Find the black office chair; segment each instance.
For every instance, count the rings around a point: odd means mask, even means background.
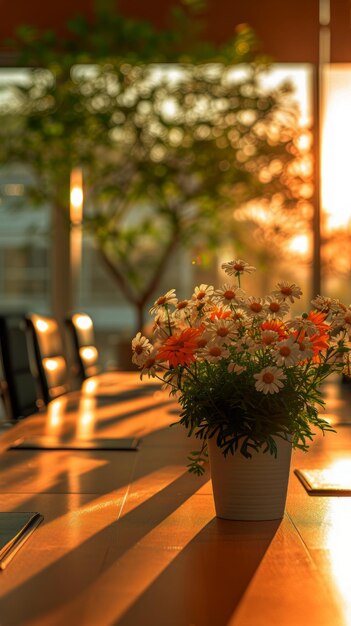
[[[55,319],[34,314],[24,315],[0,315],[0,387],[8,420],[17,420],[37,412],[41,408],[45,411],[48,404],[48,416],[54,403],[49,403],[69,390],[67,375],[67,366],[58,325]],[[13,444],[10,448],[19,449],[40,449],[45,450],[68,449],[99,450],[103,449],[116,450],[138,450],[138,440],[133,437],[104,439],[98,436],[88,440],[66,435],[62,436],[39,435],[34,437],[26,436]]]
[[[99,354],[95,344],[93,321],[86,313],[75,313],[66,319],[66,325],[70,348],[70,353],[72,364],[72,375],[77,378],[81,384],[88,378],[95,376],[101,372],[101,368],[99,364]]]
[[[5,314],[0,316],[0,387],[2,399],[4,405],[6,418],[9,421],[19,420],[37,412],[45,404],[40,397],[38,384],[32,372],[29,355],[24,315],[16,313],[14,314]]]
[[[25,318],[30,342],[33,353],[33,357],[32,370],[39,382],[41,395],[45,404],[47,404],[55,398],[69,391],[70,387],[68,379],[68,369],[63,345],[58,324],[54,318],[41,316],[36,314],[27,314]]]

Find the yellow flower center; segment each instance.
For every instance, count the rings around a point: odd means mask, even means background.
[[[229,333],[229,329],[226,327],[221,327],[217,329],[217,333],[216,334],[221,337],[226,337]]]
[[[288,296],[292,295],[293,291],[291,287],[287,286],[288,287],[281,287],[281,289],[280,290],[282,294]]]
[[[137,354],[141,354],[143,352],[143,348],[141,344],[137,344],[135,348],[135,353]]]
[[[242,272],[244,269],[244,265],[240,263],[235,263],[233,267],[234,267],[235,271],[240,272]]]
[[[225,299],[230,300],[234,299],[235,297],[235,292],[232,290],[226,290],[223,295]]]
[[[280,355],[284,357],[288,357],[291,353],[291,349],[287,346],[282,346],[279,351]]]
[[[265,384],[270,384],[274,381],[274,377],[272,373],[270,372],[265,372],[263,375],[262,379]]]
[[[280,307],[279,303],[275,302],[271,302],[269,305],[270,312],[271,311],[275,313],[279,311],[281,307]]]
[[[197,340],[197,346],[198,348],[202,348],[206,346],[207,344],[207,340],[204,338]]]
[[[166,303],[167,302],[167,298],[164,296],[162,296],[158,298],[156,302],[157,305],[162,305]]]
[[[198,300],[202,300],[206,295],[206,292],[202,291],[198,292],[198,293],[196,297]]]
[[[263,308],[261,304],[257,302],[254,302],[250,304],[250,308],[253,312],[258,313],[263,309],[261,308]]]
[[[188,305],[188,301],[186,300],[178,302],[177,307],[178,310],[184,309]]]
[[[221,349],[219,347],[215,346],[212,346],[209,351],[211,356],[217,357],[221,355]]]

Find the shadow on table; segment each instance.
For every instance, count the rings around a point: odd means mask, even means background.
[[[280,521],[257,522],[233,522],[215,518],[204,527],[196,536],[180,553],[149,588],[145,591],[125,614],[115,622],[115,626],[128,626],[139,624],[146,626],[186,626],[190,625],[209,626],[225,626],[236,610],[278,528]]]
[[[200,478],[185,473],[127,513],[120,520],[116,520],[95,534],[27,580],[1,597],[1,626],[8,626],[38,622],[50,611],[50,613],[71,602],[82,593],[86,592],[103,573],[118,562],[121,558],[151,530],[159,525],[188,499],[208,480],[208,475]],[[122,544],[118,539],[121,525],[125,531]],[[42,550],[51,550],[50,546],[42,545]],[[15,560],[11,565],[12,568],[16,566]],[[23,606],[25,606],[25,621]]]

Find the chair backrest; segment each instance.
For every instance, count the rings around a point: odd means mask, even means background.
[[[73,364],[72,370],[73,374],[82,382],[89,377],[97,375],[101,370],[99,363],[99,355],[95,343],[93,322],[89,315],[85,313],[75,313],[66,319],[66,326],[68,334],[69,343],[71,348],[71,356]]]
[[[39,396],[38,384],[31,369],[24,314],[5,314],[0,316],[0,386],[6,417],[9,421],[18,420],[37,412],[44,405]]]
[[[67,364],[62,340],[59,327],[57,321],[51,317],[46,317],[35,314],[29,314],[25,317],[33,351],[33,366],[40,385],[43,399],[46,405],[53,399],[69,391],[68,372]]]

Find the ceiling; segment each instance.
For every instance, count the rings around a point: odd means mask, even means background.
[[[208,0],[207,17],[207,36],[215,42],[222,42],[231,37],[237,24],[245,22],[253,27],[261,43],[261,51],[271,55],[277,62],[318,62],[319,20],[319,0],[253,0]],[[64,36],[66,20],[80,13],[93,16],[93,0],[61,0],[55,4],[41,0],[17,0],[13,2],[6,0],[0,0],[0,49],[6,51],[5,38],[11,36],[19,24],[30,24],[45,28],[55,29]],[[351,28],[350,24],[351,0],[330,0],[331,8],[330,30],[331,34],[331,62],[351,62]],[[150,2],[143,0],[119,0],[118,5],[120,11],[126,15],[150,20],[161,28],[165,25],[168,8],[178,0],[161,0]]]

